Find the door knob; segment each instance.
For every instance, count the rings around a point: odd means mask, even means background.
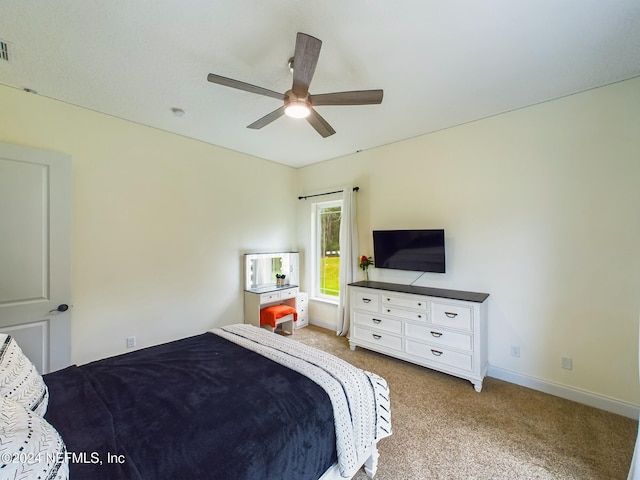
[[[49,314],[57,311],[58,312],[64,312],[68,310],[69,308],[70,307],[66,304],[60,304],[57,308],[53,309],[48,312]]]

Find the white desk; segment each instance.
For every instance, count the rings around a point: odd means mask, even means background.
[[[244,323],[255,325],[260,327],[260,310],[265,307],[273,305],[284,304],[296,308],[296,301],[299,291],[298,285],[287,285],[283,287],[277,287],[271,286],[248,290],[244,291]]]

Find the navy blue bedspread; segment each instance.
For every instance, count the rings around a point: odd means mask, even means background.
[[[74,366],[43,376],[51,394],[45,418],[61,433],[69,452],[70,480],[108,480],[251,479],[316,479],[337,460],[332,404],[322,388],[302,375],[211,333],[206,333],[177,341],[94,362],[80,367]]]

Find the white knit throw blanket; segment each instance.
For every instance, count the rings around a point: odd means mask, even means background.
[[[323,388],[330,397],[334,412],[338,466],[342,477],[351,478],[357,471],[363,462],[370,446],[382,438],[391,435],[391,423],[388,385],[384,379],[373,373],[364,371],[328,353],[303,344],[294,340],[248,324],[238,324],[211,330],[211,332],[268,358],[306,376]]]

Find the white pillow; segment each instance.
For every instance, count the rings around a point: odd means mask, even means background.
[[[10,335],[0,334],[0,395],[15,401],[44,417],[48,403],[48,388],[32,363],[23,353],[19,346]]]
[[[18,478],[26,480],[46,479],[51,480],[67,480],[69,476],[68,458],[64,442],[54,427],[47,422],[40,416],[14,401],[0,396],[0,463],[0,478]]]

